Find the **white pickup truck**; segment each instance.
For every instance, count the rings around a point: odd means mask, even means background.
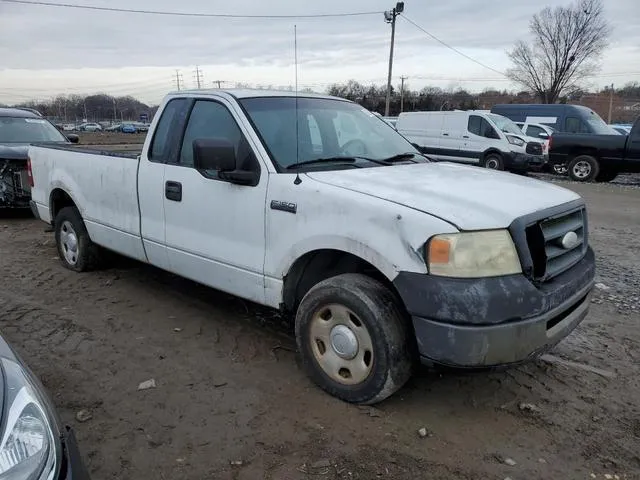
[[[32,146],[29,151],[33,212],[53,227],[61,262],[70,269],[84,271],[98,266],[104,248],[241,297],[294,315],[296,339],[304,368],[313,381],[328,392],[348,402],[371,404],[388,397],[406,382],[418,362],[468,368],[513,364],[536,357],[568,335],[586,316],[595,273],[594,253],[588,244],[587,214],[583,200],[571,191],[523,176],[442,162],[430,162],[388,124],[355,103],[327,96],[244,90],[201,90],[170,93],[159,108],[139,157],[71,148]]]

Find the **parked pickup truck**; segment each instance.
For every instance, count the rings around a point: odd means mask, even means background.
[[[347,402],[372,404],[389,396],[407,381],[417,361],[469,368],[519,363],[537,356],[567,336],[587,315],[594,278],[594,254],[588,243],[587,214],[583,199],[571,191],[537,180],[445,162],[430,162],[388,124],[354,102],[331,97],[274,91],[216,90],[171,93],[162,103],[139,156],[37,146],[29,148],[33,211],[45,222],[53,225],[60,259],[69,270],[84,271],[99,266],[104,248],[260,304],[290,312],[295,319],[295,335],[303,367],[317,385]]]
[[[555,133],[551,136],[549,151],[549,165],[566,165],[570,178],[575,181],[586,182],[592,181],[603,182],[611,181],[620,173],[640,173],[640,117],[638,117],[628,135],[613,134],[609,135]]]

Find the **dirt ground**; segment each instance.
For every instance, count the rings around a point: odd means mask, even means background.
[[[598,257],[598,287],[586,322],[551,352],[558,357],[602,370],[596,371],[541,361],[509,370],[471,373],[423,371],[398,393],[375,408],[362,408],[337,401],[312,385],[297,366],[289,323],[272,312],[135,262],[121,260],[105,271],[77,275],[63,268],[57,258],[52,234],[44,231],[45,226],[27,216],[0,217],[0,330],[25,358],[50,391],[63,419],[74,427],[93,479],[421,479],[640,479],[640,182],[626,181],[630,184],[579,185],[561,182],[585,196],[589,206],[591,241]],[[157,388],[138,392],[139,383],[154,378]],[[76,413],[87,408],[93,417],[85,422],[76,421]],[[428,431],[424,439],[416,433],[423,427]]]
[[[147,133],[126,134],[115,132],[73,132],[78,135],[80,139],[79,144],[106,145],[129,144],[143,144]]]

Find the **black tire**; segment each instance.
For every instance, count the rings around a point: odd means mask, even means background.
[[[613,180],[618,176],[618,172],[605,170],[606,171],[601,170],[597,177],[595,179],[596,182],[609,182]]]
[[[579,155],[572,160],[568,165],[568,174],[571,180],[579,182],[589,182],[594,181],[600,172],[600,167],[598,161],[593,157],[589,155]]]
[[[101,258],[101,248],[93,242],[90,238],[83,220],[77,208],[75,207],[65,207],[60,210],[55,219],[55,238],[59,257],[66,268],[77,272],[81,272],[93,270],[99,267]],[[76,247],[75,251],[73,247],[74,242]],[[72,234],[75,241],[71,238]]]
[[[483,167],[486,168],[496,170],[504,170],[504,161],[502,155],[495,153],[490,153],[486,155],[483,161]]]
[[[295,322],[296,339],[301,363],[305,371],[315,384],[330,394],[347,402],[361,404],[372,404],[382,401],[402,387],[411,376],[416,356],[415,341],[407,319],[403,314],[396,298],[390,290],[376,280],[361,274],[342,274],[322,281],[309,290],[298,307]],[[355,315],[369,336],[372,350],[369,354],[370,370],[362,382],[348,385],[331,377],[320,364],[315,352],[320,352],[318,340],[311,339],[314,319],[318,323],[326,310],[336,306],[347,309]],[[337,356],[335,342],[326,347],[326,352]],[[358,358],[346,361],[346,366],[351,366],[351,361],[356,362]],[[356,349],[360,355],[360,346],[356,343]],[[366,364],[367,351],[362,358]],[[350,373],[349,369],[340,368],[339,372],[346,370]],[[333,326],[331,334],[336,330]],[[345,362],[342,358],[337,362]]]

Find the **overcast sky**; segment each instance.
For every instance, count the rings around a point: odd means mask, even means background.
[[[180,69],[185,88],[194,87],[194,65],[202,67],[204,86],[211,86],[216,79],[231,87],[237,82],[278,86],[294,84],[293,25],[298,25],[299,84],[323,91],[328,84],[353,78],[364,83],[386,83],[390,29],[380,14],[366,16],[310,19],[230,19],[147,15],[13,4],[0,1],[0,102],[8,103],[33,98],[46,98],[58,93],[83,93],[100,91],[117,95],[131,94],[148,102],[157,103],[166,92],[175,88],[175,70]],[[509,2],[458,0],[439,2],[424,0],[406,0],[405,15],[439,38],[498,71],[504,71],[509,65],[505,52],[518,38],[528,38],[528,20],[545,5],[540,2],[516,0]],[[410,87],[418,88],[428,84],[445,88],[463,87],[477,92],[487,87],[516,88],[510,82],[497,73],[474,63],[437,43],[400,17],[397,23],[393,84],[399,84],[400,75],[407,76]],[[303,14],[382,11],[393,7],[394,1],[376,0],[325,0],[321,2],[304,2],[289,0],[181,0],[67,0],[65,3],[171,11],[243,14]],[[602,72],[591,80],[591,85],[622,84],[640,78],[640,7],[637,0],[605,0],[606,14],[614,28],[610,46],[604,57]],[[546,0],[548,5],[567,4],[561,0]]]

